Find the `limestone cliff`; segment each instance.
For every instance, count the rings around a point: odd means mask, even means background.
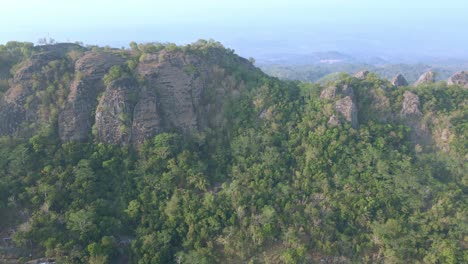
[[[264,75],[248,61],[235,55],[228,50],[218,47],[194,47],[189,50],[175,49],[167,49],[153,50],[149,52],[105,49],[86,49],[78,46],[50,45],[44,46],[32,56],[19,64],[11,81],[11,87],[0,101],[0,135],[12,135],[16,133],[24,133],[28,129],[38,129],[47,123],[52,127],[56,127],[61,141],[87,141],[93,138],[101,142],[115,144],[140,144],[145,140],[165,131],[177,131],[187,134],[197,133],[216,127],[225,127],[228,123],[224,111],[226,103],[239,95],[245,88],[244,80],[235,76],[235,71],[246,72],[253,75]],[[124,76],[109,76],[113,68],[124,69]],[[70,50],[76,50],[77,46],[80,52],[69,54]],[[62,67],[51,67],[52,64],[66,65]],[[58,84],[61,88],[59,95],[56,93]],[[51,95],[44,96],[46,90],[51,91]],[[131,70],[128,63],[133,65]]]
[[[113,65],[124,63],[124,59],[111,53],[105,52],[88,52],[75,63],[75,78],[71,84],[68,98],[63,110],[60,114],[58,122],[59,130],[59,134],[62,141],[67,141],[71,140],[82,141],[87,139],[93,123],[93,113],[96,107],[98,94],[104,91],[105,87],[102,78]]]

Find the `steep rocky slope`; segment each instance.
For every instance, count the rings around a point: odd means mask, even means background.
[[[225,104],[239,94],[240,90],[245,89],[244,81],[233,75],[237,72],[249,72],[253,75],[260,73],[250,62],[237,56],[217,43],[206,42],[195,44],[182,50],[179,46],[171,49],[150,44],[144,47],[150,51],[132,50],[86,49],[74,44],[65,44],[36,47],[31,57],[19,64],[11,81],[11,85],[0,102],[0,135],[27,135],[31,129],[39,129],[45,126],[58,127],[58,133],[62,141],[87,141],[94,136],[101,142],[118,144],[139,143],[163,131],[180,131],[187,134],[203,131],[214,126],[222,127],[226,122],[223,111]],[[54,93],[61,87],[59,100],[42,100],[44,90]],[[59,76],[67,76],[66,80]],[[50,109],[54,110],[51,117]],[[53,67],[49,65],[61,65]]]

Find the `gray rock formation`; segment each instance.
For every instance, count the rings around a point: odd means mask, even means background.
[[[341,123],[339,119],[336,115],[332,115],[329,119],[327,123],[328,125],[332,127],[339,126]]]
[[[40,101],[36,94],[43,94],[47,86],[47,82],[53,79],[57,71],[48,64],[64,57],[67,51],[66,46],[57,50],[50,50],[46,49],[33,55],[27,60],[22,62],[18,65],[13,77],[10,81],[10,87],[6,92],[3,98],[0,99],[0,135],[11,135],[16,133],[21,129],[26,133],[24,130],[34,130],[34,125],[40,123],[45,123],[49,122],[48,118],[49,114],[39,112]]]
[[[426,72],[420,76],[418,80],[414,83],[414,87],[415,86],[426,84],[430,84],[435,82],[435,78],[436,76],[435,72],[431,71],[428,71]]]
[[[345,120],[351,123],[352,128],[358,128],[358,122],[357,109],[356,104],[354,98],[354,92],[352,88],[346,84],[342,84],[335,86],[330,86],[324,89],[321,93],[320,98],[327,100],[336,100],[334,104],[335,109],[343,118]],[[338,116],[333,115],[329,120],[328,125],[335,126],[340,124]]]
[[[341,114],[344,117],[346,121],[350,122],[353,128],[357,128],[358,124],[357,115],[357,108],[355,103],[351,96],[347,96],[335,102],[335,110]]]
[[[450,85],[458,85],[465,88],[468,88],[468,71],[460,71],[451,76],[447,81],[447,84]]]
[[[132,130],[132,112],[135,103],[131,100],[137,96],[138,89],[135,83],[131,79],[123,78],[112,82],[106,89],[103,95],[100,99],[96,110],[95,121],[95,131],[98,141],[112,144],[129,143]]]
[[[257,76],[262,76],[261,71],[253,66],[248,60],[236,56],[221,48],[210,48],[203,51],[162,50],[144,54],[130,73],[126,72],[106,86],[103,79],[112,67],[117,65],[123,67],[132,54],[128,51],[114,50],[95,50],[91,51],[76,45],[59,45],[55,46],[41,46],[33,56],[19,64],[9,86],[10,88],[0,99],[0,135],[14,135],[18,132],[24,137],[45,125],[57,127],[61,141],[86,141],[93,137],[100,142],[115,144],[139,144],[163,131],[178,131],[186,134],[199,133],[217,128],[227,129],[229,125],[225,110],[246,88],[243,80],[235,76],[231,65]]]
[[[336,97],[337,89],[337,87],[335,86],[330,86],[321,91],[320,98],[323,99],[332,99]]]
[[[408,86],[408,83],[404,76],[402,74],[398,74],[392,79],[391,83],[393,83],[391,84],[397,87],[406,86]]]
[[[354,77],[361,79],[365,79],[370,72],[366,70],[362,70],[364,71],[360,71],[355,74]]]
[[[407,118],[410,117],[418,117],[422,116],[422,114],[420,110],[420,101],[419,96],[409,91],[405,91],[404,96],[402,108],[400,112],[401,117]]]
[[[320,98],[323,99],[334,99],[339,95],[345,96],[349,96],[353,97],[354,95],[354,93],[353,89],[346,84],[342,84],[344,85],[334,86],[330,86],[324,89],[321,93]]]
[[[63,111],[59,114],[59,134],[62,141],[83,141],[88,139],[94,120],[93,112],[95,112],[97,104],[97,96],[105,90],[105,86],[102,79],[112,66],[122,64],[125,60],[121,57],[111,53],[103,52],[88,52],[75,63],[75,80],[72,82],[69,95]]]
[[[137,104],[135,106],[133,111],[132,134],[131,140],[133,144],[141,144],[147,139],[163,131],[162,121],[161,116],[159,109],[157,97],[155,92],[144,90],[140,92]]]

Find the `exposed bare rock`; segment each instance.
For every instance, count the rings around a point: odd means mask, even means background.
[[[321,93],[320,98],[327,100],[336,100],[334,104],[335,109],[346,121],[350,122],[353,128],[357,128],[358,125],[356,104],[354,98],[354,93],[353,88],[346,84],[340,84],[335,86],[330,86],[324,89]],[[338,116],[334,115],[330,117],[328,124],[332,126],[337,125],[341,123]]]
[[[346,84],[342,84],[344,85],[334,86],[330,86],[324,89],[321,93],[320,98],[323,99],[333,99],[335,98],[339,95],[345,96],[349,96],[353,97],[354,96],[354,92],[353,89]]]
[[[112,66],[124,63],[123,58],[112,53],[106,52],[88,52],[75,63],[75,79],[71,86],[67,102],[64,109],[59,116],[59,134],[62,141],[82,141],[87,139],[89,135],[94,122],[93,113],[95,111],[97,103],[97,96],[104,91],[105,87],[102,79]]]
[[[200,104],[201,97],[204,87],[200,79],[193,74],[184,70],[184,66],[190,64],[199,64],[193,57],[188,58],[180,54],[171,54],[163,53],[164,59],[160,60],[159,56],[154,60],[148,59],[138,67],[139,72],[148,79],[152,86],[155,87],[158,95],[164,121],[169,127],[181,129],[182,131],[189,132],[197,129],[198,120],[197,112],[197,108]],[[155,65],[150,66],[151,62]]]
[[[10,87],[0,101],[0,135],[12,135],[19,131],[24,124],[30,125],[38,123],[38,121],[45,122],[49,122],[49,120],[39,120],[43,117],[47,115],[47,113],[40,115],[38,98],[35,93],[40,93],[44,91],[46,87],[46,81],[54,78],[55,72],[47,65],[51,62],[65,57],[64,50],[58,50],[50,49],[33,55],[29,59],[20,63],[17,68],[10,82]]]
[[[428,71],[421,75],[418,80],[413,84],[416,86],[426,84],[430,84],[435,82],[435,76],[436,76],[435,72],[431,71]]]
[[[144,90],[140,92],[137,104],[135,106],[133,112],[132,135],[131,139],[133,144],[141,144],[147,139],[163,131],[163,126],[160,112],[158,109],[159,107],[157,97],[155,93],[151,91]]]
[[[420,110],[420,101],[419,97],[415,94],[411,92],[405,90],[402,108],[400,114],[403,117],[418,117],[422,116],[422,114]]]
[[[332,127],[339,126],[341,123],[339,119],[336,115],[332,115],[329,119],[327,123],[328,125]]]
[[[362,70],[364,71],[360,71],[355,74],[354,77],[361,79],[365,79],[370,72],[366,70]]]
[[[335,102],[335,110],[341,114],[342,114],[346,121],[350,122],[353,128],[357,128],[358,124],[357,115],[357,109],[355,104],[351,96],[347,96]]]
[[[331,99],[335,98],[337,91],[337,87],[335,86],[330,86],[326,88],[321,92],[320,97],[322,99]]]
[[[402,74],[398,74],[392,79],[391,83],[393,83],[391,84],[397,87],[406,86],[408,86],[408,83],[404,76]]]
[[[126,78],[117,80],[111,83],[107,88],[100,100],[96,110],[95,121],[95,127],[97,139],[101,142],[114,144],[129,143],[131,135],[132,125],[132,114],[135,102],[131,100],[137,96],[138,89],[135,83],[130,79]]]
[[[164,50],[146,53],[139,58],[138,63],[131,73],[127,72],[106,87],[103,78],[114,65],[123,66],[131,56],[130,52],[112,50],[108,51],[96,50],[86,52],[84,48],[59,44],[57,47],[41,46],[40,52],[20,64],[11,82],[11,88],[0,100],[0,135],[6,134],[11,135],[25,127],[35,129],[29,124],[49,125],[58,126],[59,137],[63,141],[87,141],[93,134],[98,141],[113,144],[139,144],[163,131],[178,131],[188,135],[211,131],[215,128],[228,129],[230,125],[225,110],[246,88],[244,81],[232,69],[232,65],[260,77],[262,72],[253,66],[248,60],[235,56],[230,52],[221,48],[208,48],[202,52],[196,49],[190,51],[182,50]],[[53,110],[53,116],[47,123],[39,119],[39,113],[43,116]],[[65,62],[66,66],[63,72],[50,72],[44,69],[61,67]],[[266,106],[267,119],[274,115],[273,107]],[[57,86],[50,84],[57,80],[59,76],[65,76]],[[57,104],[49,102],[51,98],[60,100]],[[47,81],[37,82],[38,75]],[[54,94],[57,87],[60,95]],[[43,92],[47,87],[49,94]],[[68,83],[67,77],[73,79]]]
[[[447,81],[447,84],[450,85],[458,85],[465,88],[468,88],[468,71],[460,71],[451,76]]]

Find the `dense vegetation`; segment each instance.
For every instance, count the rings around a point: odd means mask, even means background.
[[[354,89],[359,109],[359,129],[354,129],[347,123],[334,127],[326,125],[333,108],[319,97],[323,86],[281,81],[256,72],[250,73],[232,63],[229,69],[245,82],[248,90],[232,102],[225,112],[230,121],[229,127],[191,137],[175,132],[160,134],[137,148],[96,143],[59,142],[56,129],[40,130],[30,138],[4,137],[0,139],[0,229],[14,228],[13,242],[20,250],[14,254],[52,257],[61,263],[224,263],[468,263],[467,190],[467,90],[441,83],[419,87],[394,89],[389,83],[371,74],[364,80],[342,75],[339,80]],[[435,143],[420,150],[411,139],[411,128],[397,117],[401,108],[403,92],[410,89],[421,97],[421,109],[426,119],[443,120],[451,124],[451,140],[447,149],[442,152]],[[392,118],[382,121],[370,106],[372,90],[390,97]],[[183,49],[171,44],[138,45],[131,43],[137,57],[149,51]],[[113,68],[106,77],[109,81],[123,74],[132,74],[131,59],[128,69]],[[427,123],[434,132],[444,122]],[[203,42],[203,47],[218,46],[210,42]],[[0,59],[4,54],[5,46],[0,46]],[[0,247],[7,254],[11,254],[6,247]]]

